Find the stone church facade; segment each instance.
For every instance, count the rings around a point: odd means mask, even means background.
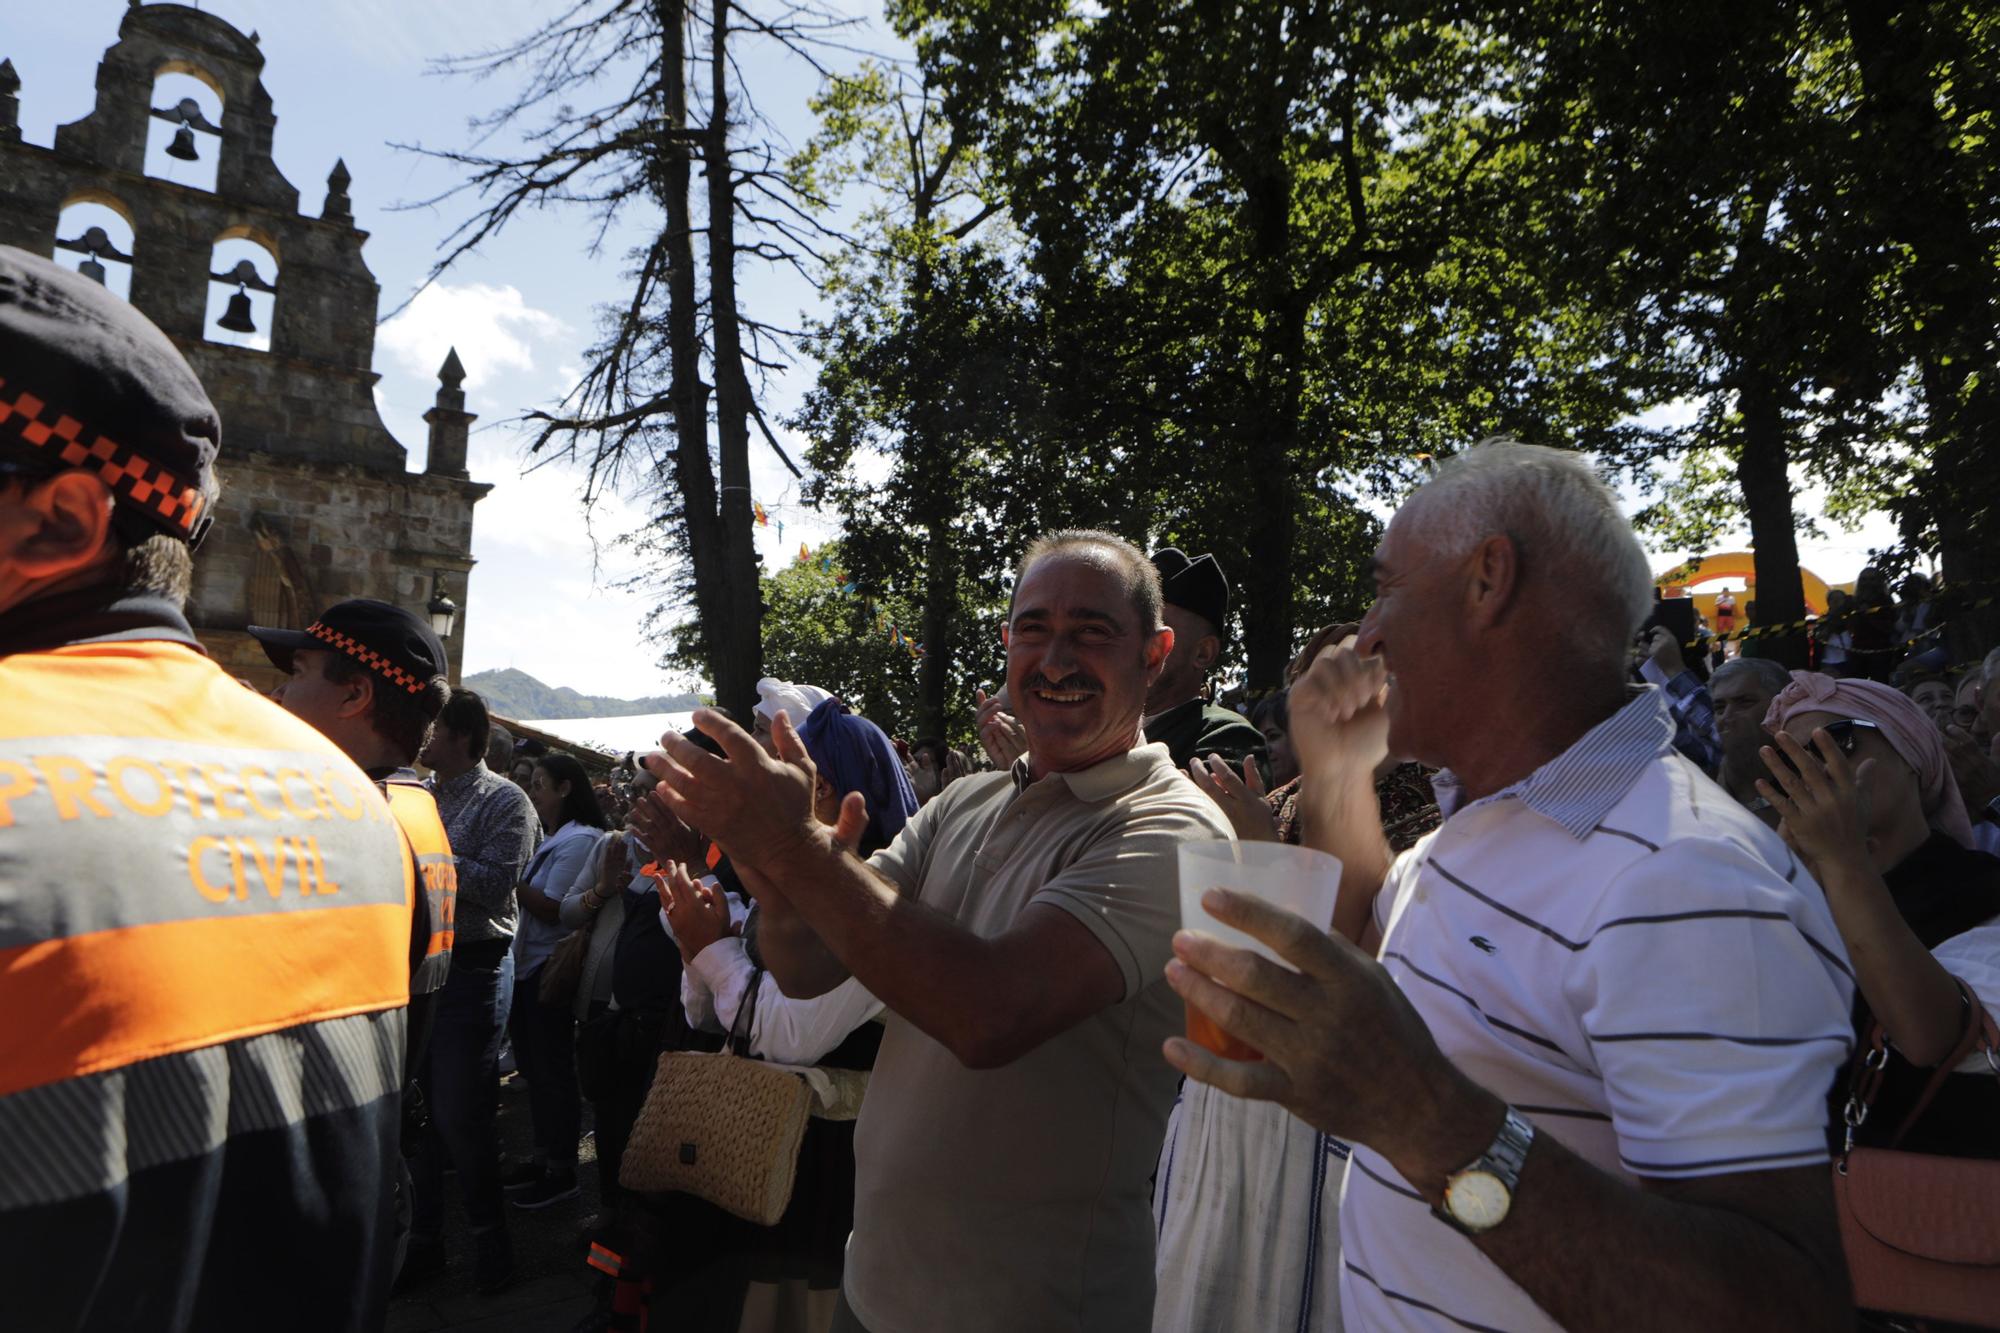
[[[197,559],[190,617],[212,657],[263,687],[278,678],[243,626],[253,623],[303,628],[325,605],[359,595],[394,602],[421,614],[440,588],[461,610],[447,645],[456,681],[463,649],[474,504],[491,488],[468,478],[464,371],[453,352],[441,369],[423,472],[408,471],[406,450],[383,425],[374,400],[372,359],[380,289],[360,254],[367,234],[354,226],[345,164],[334,162],[317,217],[300,212],[299,191],[280,174],[271,156],[276,119],[256,38],[190,6],[134,3],[98,68],[93,112],[56,130],[50,148],[24,142],[18,123],[19,74],[0,62],[0,242],[45,255],[89,248],[86,237],[57,235],[63,210],[82,202],[108,207],[131,227],[130,253],[108,250],[104,256],[130,263],[130,300],[179,345],[210,394],[223,420],[222,499]],[[272,294],[268,352],[205,338],[209,285],[213,276],[215,244],[239,238],[257,242],[275,261],[276,275],[256,274],[247,285]],[[164,73],[189,74],[211,89],[223,104],[219,126],[180,115],[184,142],[219,156],[213,193],[144,174],[149,122],[176,119],[176,109],[152,107],[156,79]]]

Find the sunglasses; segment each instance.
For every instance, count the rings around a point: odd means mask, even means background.
[[[1853,758],[1862,735],[1868,733],[1881,734],[1882,730],[1876,723],[1862,719],[1839,719],[1815,729],[1825,733],[1844,757]],[[1774,744],[1772,748],[1782,762],[1796,773],[1798,769],[1786,751]]]

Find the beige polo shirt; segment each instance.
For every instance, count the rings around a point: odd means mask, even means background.
[[[987,938],[1007,932],[1031,902],[1071,912],[1115,958],[1126,983],[1122,999],[1001,1070],[968,1071],[947,1049],[892,1012],[857,1130],[857,1209],[844,1280],[848,1301],[870,1333],[1149,1329],[1153,1299],[1153,1234],[1147,1192],[1179,1077],[1160,1055],[1160,1042],[1183,1027],[1182,1005],[1161,976],[1178,922],[1176,845],[1231,837],[1221,813],[1154,743],[1080,772],[1027,781],[1027,767],[959,780],[919,813],[870,864],[902,890]]]

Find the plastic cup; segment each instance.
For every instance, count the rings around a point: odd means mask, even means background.
[[[1256,897],[1302,917],[1323,930],[1330,929],[1340,881],[1341,863],[1337,857],[1314,849],[1266,841],[1184,842],[1177,847],[1182,928],[1207,934],[1230,946],[1247,949],[1290,968],[1270,947],[1246,933],[1218,921],[1201,906],[1202,896],[1212,888],[1225,888]],[[1187,1037],[1225,1059],[1261,1060],[1261,1052],[1221,1030],[1210,1017],[1191,1004],[1186,1004]]]

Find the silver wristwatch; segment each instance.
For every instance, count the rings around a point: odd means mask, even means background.
[[[1466,1235],[1479,1235],[1500,1225],[1507,1217],[1525,1160],[1536,1133],[1531,1122],[1510,1106],[1495,1140],[1475,1162],[1447,1177],[1443,1206],[1432,1208],[1435,1216]]]

